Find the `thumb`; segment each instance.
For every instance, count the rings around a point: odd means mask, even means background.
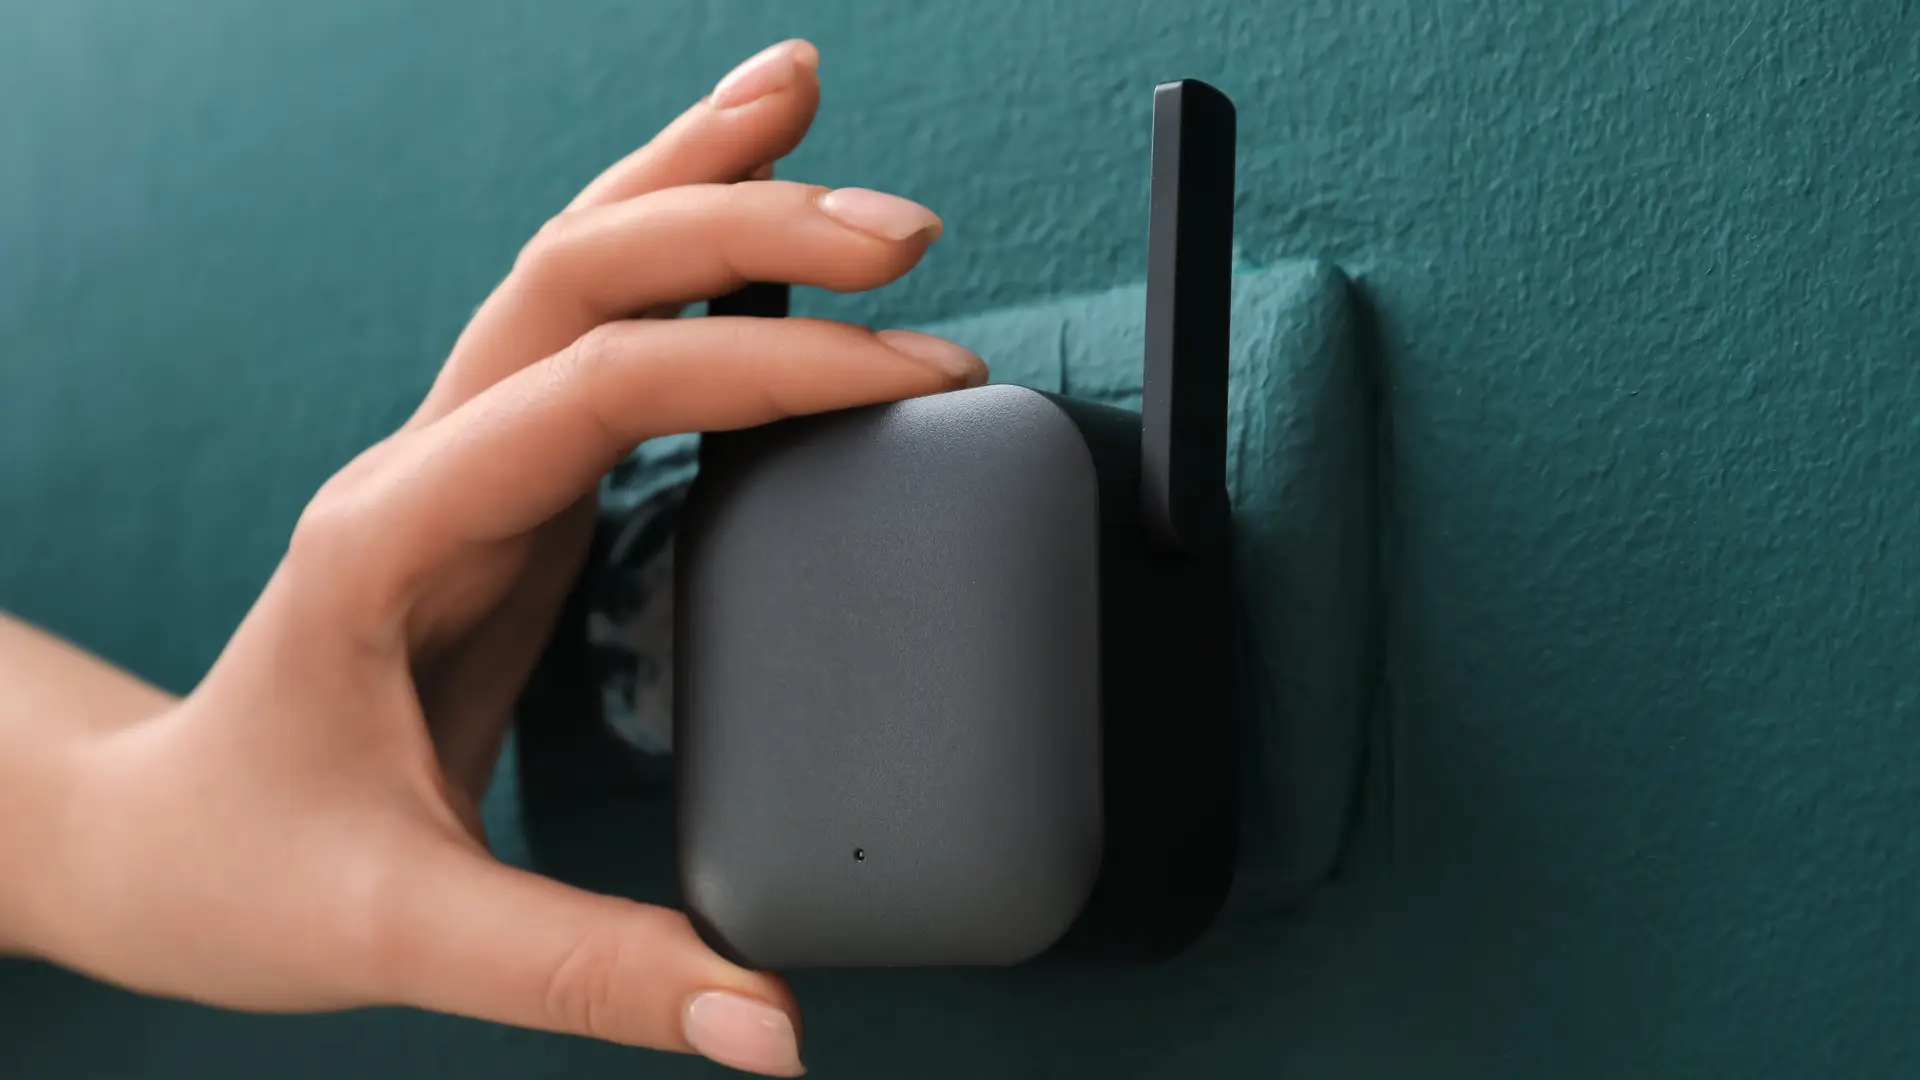
[[[410,865],[382,916],[380,994],[393,1004],[670,1051],[698,1053],[732,1068],[775,1076],[799,1076],[797,1008],[779,979],[742,969],[713,953],[678,912],[582,891],[502,864],[482,853],[450,843]]]

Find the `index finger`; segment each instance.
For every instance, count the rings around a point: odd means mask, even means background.
[[[380,464],[381,475],[366,489],[378,493],[361,523],[385,535],[364,546],[389,596],[407,595],[405,586],[470,545],[499,541],[535,528],[591,492],[598,479],[647,438],[675,433],[745,428],[789,417],[947,391],[985,382],[986,365],[968,349],[943,339],[904,330],[875,331],[825,320],[712,317],[691,320],[606,323],[561,354],[516,372],[438,421],[395,440]]]

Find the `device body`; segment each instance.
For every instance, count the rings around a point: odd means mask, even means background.
[[[1233,859],[1230,559],[1161,555],[1143,541],[1138,511],[1139,416],[1015,387],[985,388],[793,421],[709,440],[682,518],[676,589],[676,745],[683,895],[697,926],[720,951],[752,967],[1011,964],[1063,945],[1076,954],[1146,956],[1174,950],[1205,926],[1224,895]]]
[[[1008,965],[1045,957],[1145,960],[1172,954],[1201,934],[1223,903],[1237,847],[1232,566],[1224,458],[1233,153],[1233,108],[1217,91],[1192,81],[1157,88],[1143,410],[1139,413],[1012,386],[991,386],[707,436],[676,539],[675,736],[681,898],[701,935],[721,953],[751,968]],[[712,306],[716,314],[784,315],[784,290],[760,285]]]

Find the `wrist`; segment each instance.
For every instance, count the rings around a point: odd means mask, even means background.
[[[45,954],[53,918],[63,906],[63,869],[83,857],[86,840],[71,828],[82,785],[110,735],[167,710],[175,701],[170,695],[57,637],[0,612],[0,952]]]
[[[17,731],[0,732],[0,955],[44,955],[53,910],[59,904],[58,868],[65,860],[63,835],[83,767],[81,749],[76,740],[29,738]]]

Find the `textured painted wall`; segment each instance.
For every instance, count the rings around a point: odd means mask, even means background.
[[[816,1072],[827,1075],[1640,1076],[1912,1076],[1920,1051],[1920,344],[1920,18],[1904,0],[1474,4],[1459,0],[880,3],[402,2],[128,4],[70,0],[0,6],[0,601],[178,688],[194,680],[262,578],[306,491],[405,411],[464,317],[545,212],[761,43],[804,32],[824,48],[825,114],[787,175],[899,189],[947,215],[948,238],[912,279],[868,297],[800,299],[812,312],[912,324],[1138,280],[1143,268],[1147,87],[1189,73],[1221,84],[1242,109],[1241,244],[1250,262],[1324,256],[1354,276],[1370,310],[1391,442],[1387,707],[1394,785],[1373,794],[1362,859],[1294,920],[1236,926],[1169,971],[1112,978],[849,974],[801,981]],[[0,970],[0,1043],[12,1076],[161,1074],[588,1076],[700,1070],[627,1051],[407,1014],[264,1020],[136,1001],[61,975]]]

